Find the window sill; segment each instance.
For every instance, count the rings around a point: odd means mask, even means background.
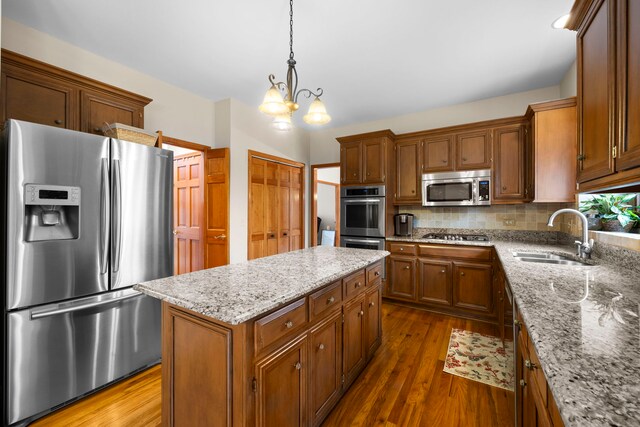
[[[611,245],[618,246],[623,248],[640,252],[640,234],[634,233],[612,232],[593,231],[589,231],[589,236],[594,239],[595,242],[599,242]]]

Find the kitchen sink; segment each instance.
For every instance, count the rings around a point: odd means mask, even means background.
[[[538,263],[573,266],[591,266],[585,262],[577,260],[569,256],[558,255],[549,253],[531,252],[513,252],[513,256],[520,261]]]

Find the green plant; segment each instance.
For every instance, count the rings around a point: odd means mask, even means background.
[[[640,217],[636,211],[639,207],[630,203],[637,198],[637,194],[600,194],[592,197],[591,199],[583,201],[580,205],[580,212],[586,212],[595,211],[604,222],[618,220],[623,227],[632,222],[640,221]]]

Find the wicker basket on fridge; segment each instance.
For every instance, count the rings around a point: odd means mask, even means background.
[[[158,137],[157,133],[146,132],[145,130],[119,123],[114,123],[110,124],[106,123],[102,129],[105,136],[149,146],[155,146]]]

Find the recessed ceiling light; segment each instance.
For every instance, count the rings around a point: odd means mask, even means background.
[[[570,16],[570,14],[566,14],[556,19],[552,24],[552,28],[557,29],[564,29]]]

